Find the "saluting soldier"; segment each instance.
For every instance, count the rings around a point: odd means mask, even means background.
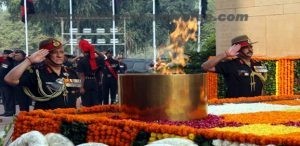
[[[226,97],[245,97],[258,96],[262,95],[263,86],[267,78],[267,68],[259,61],[252,59],[253,51],[253,46],[254,42],[252,42],[247,35],[241,35],[236,37],[231,40],[231,44],[232,46],[223,53],[220,54],[215,57],[209,59],[202,64],[202,68],[207,71],[215,72],[223,75],[225,83],[227,87],[226,93]]]
[[[61,42],[53,38],[48,38],[48,39],[41,41],[39,45],[39,50],[35,52],[18,65],[11,70],[4,78],[7,83],[11,85],[19,85],[23,87],[25,93],[35,101],[35,105],[34,109],[46,109],[65,108],[76,107],[76,100],[80,95],[79,93],[80,81],[77,76],[76,72],[63,66],[64,56],[64,50]]]
[[[24,92],[22,87],[20,86],[15,86],[13,90],[14,90],[14,96],[19,106],[20,111],[28,111],[30,110],[30,106],[32,101],[31,100]],[[18,49],[14,51],[15,55],[14,56],[14,66],[16,66],[20,63],[26,58],[26,53],[22,50]]]
[[[98,94],[102,92],[99,91],[98,74],[101,66],[100,61],[98,61],[103,55],[97,51],[95,49],[90,43],[82,38],[79,41],[79,47],[84,55],[82,59],[78,61],[77,68],[77,72],[79,72],[79,74],[81,81],[81,85],[80,92],[82,95],[81,100],[82,98],[82,105],[85,106],[91,106],[99,104],[103,103],[102,102],[102,96]],[[96,52],[99,55],[96,59]]]
[[[110,50],[109,49],[106,53],[107,58],[108,59],[104,60],[103,79],[103,96],[104,104],[109,104],[109,94],[110,96],[110,100],[112,104],[116,102],[116,97],[118,86],[118,73],[120,68],[119,65],[119,61],[112,58],[112,51]]]
[[[12,116],[15,114],[16,110],[15,105],[16,105],[14,96],[13,91],[13,87],[5,83],[4,78],[4,77],[14,66],[14,62],[13,58],[14,56],[14,52],[11,50],[4,50],[3,52],[3,56],[4,58],[0,68],[0,86],[2,98],[4,109],[4,113],[0,115],[3,116]]]

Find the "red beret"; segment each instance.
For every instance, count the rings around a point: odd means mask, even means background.
[[[244,41],[236,43],[241,45],[241,47],[250,46],[251,44],[247,41]]]
[[[89,52],[94,50],[94,48],[87,40],[81,39],[79,42],[79,48],[84,52]]]
[[[95,56],[95,48],[87,41],[83,39],[82,38],[79,42],[79,48],[84,52],[86,52],[90,54],[89,62],[92,70],[96,70],[98,67],[96,63]]]
[[[39,49],[46,49],[50,51],[53,51],[51,50],[57,49],[62,47],[62,43],[59,41],[53,38],[48,38],[48,39],[41,41],[39,45]]]

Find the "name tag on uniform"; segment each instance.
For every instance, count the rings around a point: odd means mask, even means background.
[[[264,73],[268,72],[267,67],[265,66],[254,66],[254,68],[255,72]]]
[[[251,74],[246,70],[238,70],[238,75],[241,76],[249,76]]]

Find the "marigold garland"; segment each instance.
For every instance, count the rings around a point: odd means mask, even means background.
[[[217,90],[217,85],[218,75],[216,73],[208,72],[207,75],[207,95],[208,99],[217,99],[217,95],[218,97],[217,93],[219,92],[217,92],[218,88]]]
[[[276,62],[276,95],[293,95],[294,93],[294,61],[292,60],[285,59],[281,59]]]
[[[200,135],[208,139],[226,139],[243,143],[252,143],[262,145],[270,144],[271,143],[276,144],[293,145],[300,144],[300,140],[298,134],[294,133],[290,135],[279,135],[275,136],[268,135],[264,136],[253,134],[245,134],[237,132],[219,131],[212,129],[194,128],[189,126],[183,125],[178,126],[174,125],[169,125],[130,120],[131,119],[114,119],[113,117],[99,116],[86,116],[85,114],[91,115],[98,113],[104,116],[103,112],[113,113],[118,111],[122,112],[122,108],[118,106],[96,106],[94,107],[84,107],[80,109],[61,109],[44,111],[40,110],[36,110],[31,112],[21,112],[17,117],[15,125],[13,137],[14,139],[18,137],[22,134],[32,130],[37,130],[44,133],[55,132],[59,132],[61,121],[72,122],[78,121],[87,124],[88,126],[87,142],[102,142],[114,146],[125,145],[123,146],[131,145],[138,132],[142,130],[148,132],[176,135],[183,137],[189,137],[190,134]],[[268,121],[270,122],[272,116],[278,119],[271,122],[273,123],[286,122],[282,119],[299,119],[300,115],[300,112],[288,112],[279,114],[277,113],[270,112]],[[256,113],[256,116],[261,117],[268,115],[267,111],[266,113]],[[228,120],[228,115],[224,115],[224,121]],[[239,116],[234,119],[244,119]],[[247,119],[252,119],[248,115]]]

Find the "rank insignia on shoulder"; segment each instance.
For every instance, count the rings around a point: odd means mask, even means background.
[[[1,67],[4,68],[8,68],[8,65],[6,64],[2,64]]]
[[[268,71],[267,67],[263,65],[261,66],[253,66],[254,68],[255,73],[256,72],[263,73],[267,73]]]

